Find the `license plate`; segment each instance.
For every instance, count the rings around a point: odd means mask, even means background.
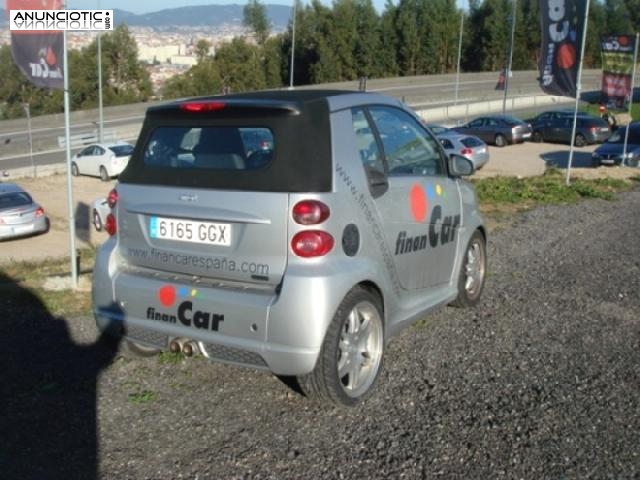
[[[34,227],[33,224],[29,224],[29,225],[13,227],[13,232],[14,234],[18,234],[27,233],[33,231]]]
[[[207,222],[158,217],[154,216],[150,218],[149,227],[149,233],[151,238],[156,239],[161,239],[214,245],[227,246],[231,245],[231,224]]]

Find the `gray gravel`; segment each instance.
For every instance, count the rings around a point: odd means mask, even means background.
[[[490,274],[481,305],[474,310],[445,309],[406,331],[390,344],[376,394],[361,406],[348,410],[317,406],[268,374],[191,359],[174,363],[113,352],[102,344],[94,345],[96,335],[92,319],[48,319],[10,316],[0,331],[9,353],[2,398],[7,414],[0,422],[0,478],[53,479],[268,479],[415,478],[640,479],[640,190],[620,195],[616,202],[590,201],[575,205],[538,208],[517,218],[516,223],[492,233],[489,245]]]

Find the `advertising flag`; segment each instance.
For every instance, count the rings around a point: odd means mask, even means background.
[[[62,31],[42,30],[11,30],[11,47],[14,61],[30,82],[39,87],[54,89],[63,89],[63,56],[64,40]],[[6,9],[8,17],[11,10],[58,10],[62,8],[63,0],[6,0]]]
[[[616,34],[601,37],[602,67],[603,72],[602,81],[602,89],[601,100],[603,104],[610,108],[625,108],[631,96],[631,85],[634,65],[635,35],[620,35]]]
[[[573,97],[575,98],[577,90],[577,77],[581,59],[583,31],[586,26],[586,20],[587,0],[540,0],[541,24],[541,53],[539,61],[539,85],[546,94]]]

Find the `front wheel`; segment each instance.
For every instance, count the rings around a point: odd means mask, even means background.
[[[463,258],[458,281],[458,295],[451,305],[457,307],[464,308],[471,307],[477,304],[479,300],[484,286],[486,275],[486,241],[482,233],[478,230],[476,230],[469,241]]]
[[[494,142],[496,146],[501,148],[506,146],[507,144],[507,140],[505,136],[501,134],[497,134],[495,137]]]
[[[381,303],[379,296],[361,287],[356,287],[347,294],[338,308],[327,331],[315,368],[311,373],[297,377],[298,385],[308,397],[326,401],[343,406],[353,406],[371,394],[382,365],[384,345],[384,324]]]
[[[76,163],[74,161],[71,165],[71,173],[74,177],[79,175],[79,169]]]
[[[95,208],[93,211],[93,222],[95,230],[99,232],[102,231],[103,226],[101,218],[97,210]]]

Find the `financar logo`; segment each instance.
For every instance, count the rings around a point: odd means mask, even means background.
[[[146,313],[146,318],[152,320],[160,321],[175,324],[179,322],[186,326],[204,330],[219,331],[220,323],[224,321],[224,315],[200,310],[194,310],[194,306],[191,300],[200,298],[199,290],[186,287],[175,288],[173,285],[164,285],[158,290],[157,294],[160,304],[168,310],[170,309],[169,313],[160,311],[156,311],[155,307],[148,307]],[[176,310],[173,309],[179,299],[185,299],[178,304]]]

